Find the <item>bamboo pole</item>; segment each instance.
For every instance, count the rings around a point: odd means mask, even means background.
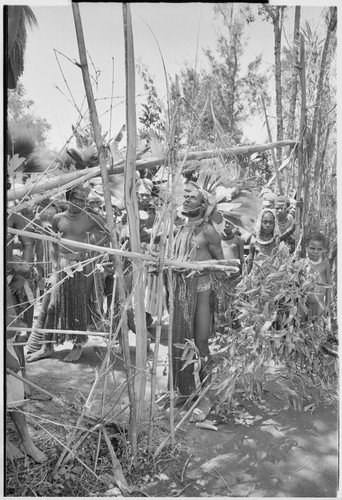
[[[21,199],[28,195],[40,194],[62,186],[76,179],[80,182],[83,176],[87,175],[87,179],[100,175],[100,167],[87,168],[87,174],[82,171],[67,173],[48,179],[43,179],[33,185],[24,186],[19,188],[9,190],[7,194],[7,200],[12,201],[17,199]],[[189,161],[220,157],[229,157],[236,155],[249,155],[288,146],[295,146],[298,142],[291,140],[283,140],[261,145],[241,146],[210,151],[197,151],[177,153],[175,156],[175,161],[183,161],[185,157]],[[159,157],[150,157],[142,159],[136,161],[136,170],[151,169],[163,165],[167,160],[167,156],[161,156]],[[120,160],[112,166],[106,166],[110,174],[113,175],[124,172],[124,160]]]
[[[279,193],[281,195],[283,195],[283,191],[279,175],[278,162],[275,153],[274,149],[272,149],[271,152],[272,159],[275,171],[275,174],[277,182]],[[265,117],[265,119],[268,135],[270,142],[272,142],[272,135],[271,131],[267,114],[266,106],[264,97],[261,94],[261,100]]]
[[[67,334],[93,336],[104,336],[108,337],[110,333],[106,332],[95,332],[89,331],[73,330],[51,329],[47,329],[35,327],[30,328],[28,327],[7,327],[6,330],[11,331],[19,331],[34,332],[32,331],[43,333],[51,333],[51,330],[52,331],[57,334]],[[41,341],[38,343],[44,343],[51,342],[53,341]]]
[[[68,439],[63,451],[60,456],[52,472],[52,476],[56,474],[58,469],[62,463],[67,453],[72,453],[70,447],[80,427],[81,422],[84,418],[85,414],[89,407],[91,399],[92,399],[96,389],[99,379],[97,372],[95,370],[95,380],[85,403],[82,408],[81,414],[78,418],[76,425]]]
[[[101,130],[94,99],[88,67],[86,51],[82,25],[78,3],[73,3],[72,6],[78,45],[83,79],[86,92],[91,121],[94,133],[95,141],[99,156],[100,168],[103,185],[103,192],[105,201],[106,215],[110,236],[111,243],[114,248],[118,248],[118,243],[115,230],[113,211],[111,203],[111,196],[108,172],[106,162],[106,156],[101,134]],[[126,314],[124,314],[122,328],[122,339],[124,362],[125,366],[130,404],[131,420],[134,416],[135,412],[135,405],[134,390],[132,382],[132,368],[130,358],[127,319]],[[124,283],[122,263],[116,254],[114,257],[116,269],[118,277],[118,284],[121,310],[123,311],[126,297]],[[132,446],[133,455],[134,453],[134,447]]]
[[[65,191],[66,191],[81,183],[85,183],[88,180],[93,177],[93,172],[88,172],[80,177],[76,177],[76,178],[64,184],[64,182],[59,186],[50,190],[47,195],[47,189],[44,189],[42,194],[37,193],[34,198],[34,200],[30,199],[29,201],[22,201],[14,207],[14,210],[23,209],[32,206],[33,200],[35,204],[44,199],[48,197],[51,201],[52,204],[54,200],[52,199],[54,195],[59,195]],[[49,180],[44,179],[47,183]],[[34,188],[35,186],[38,184],[34,184]],[[20,199],[23,200],[23,198]]]
[[[62,245],[70,246],[76,248],[89,250],[116,256],[125,256],[129,258],[137,258],[148,261],[151,263],[158,264],[158,258],[151,255],[135,252],[131,252],[109,247],[102,247],[97,245],[93,245],[63,238],[56,237],[38,234],[13,228],[8,228],[8,232],[12,234],[21,235],[36,239],[40,239],[53,242]],[[190,269],[194,269],[198,270],[205,269],[220,270],[230,272],[237,272],[239,268],[234,265],[224,265],[222,261],[193,261],[186,262],[174,260],[166,258],[164,262],[166,266],[170,266],[178,268]],[[218,262],[222,262],[222,264],[217,264]]]
[[[9,369],[7,369],[7,374],[8,374],[14,377],[33,388],[44,394],[48,396],[52,399],[52,401],[60,405],[60,404],[57,397],[48,391],[42,388],[28,379],[21,376],[17,373]]]
[[[12,201],[16,199],[21,199],[29,195],[41,194],[50,195],[51,190],[60,188],[67,184],[76,180],[78,184],[97,175],[101,172],[99,167],[92,167],[91,169],[79,171],[70,172],[48,178],[43,178],[33,184],[26,184],[22,187],[9,190],[7,194],[7,200]]]
[[[116,482],[121,492],[128,495],[131,493],[131,489],[128,484],[122,469],[121,464],[117,458],[106,429],[107,428],[103,427],[103,434],[111,457],[113,474]]]
[[[174,421],[175,415],[174,402],[175,396],[174,385],[173,362],[172,336],[173,326],[174,304],[173,282],[172,271],[171,265],[170,267],[169,265],[168,270],[169,296],[169,314],[168,337],[168,378],[170,397],[170,430],[171,448],[174,449],[175,445],[175,436]]]
[[[136,193],[136,138],[137,134],[135,100],[135,69],[133,35],[130,6],[129,2],[122,5],[124,32],[125,54],[126,100],[126,120],[127,138],[125,172],[125,200],[129,227],[130,249],[134,252],[141,252],[139,214]],[[136,420],[130,422],[136,443],[132,443],[132,449],[136,448],[146,387],[147,345],[147,336],[145,310],[144,300],[145,296],[143,265],[142,259],[132,259],[132,284],[134,291],[134,312],[136,332],[136,369],[135,388]]]
[[[188,158],[190,142],[183,158],[183,164],[176,173],[174,168],[171,167],[171,162],[174,162],[177,153],[175,146],[175,134],[180,132],[174,125],[179,117],[181,103],[180,98],[179,81],[176,77],[176,98],[175,107],[172,124],[172,130],[170,130],[169,142],[169,146],[173,156],[169,155],[168,159],[169,183],[171,180],[172,201],[170,206],[171,210],[171,221],[169,235],[168,258],[173,257],[173,249],[174,223],[176,211],[174,191],[186,159]],[[169,365],[168,376],[168,381],[170,396],[170,432],[171,448],[174,449],[175,445],[174,401],[175,395],[174,387],[173,364],[173,351],[172,347],[173,335],[173,322],[174,304],[173,281],[171,268],[169,265],[168,269],[169,291],[169,314],[168,337],[168,361]],[[195,141],[196,134],[199,129],[200,123],[193,132],[191,139]],[[209,105],[209,94],[206,101]]]
[[[163,265],[164,251],[166,242],[165,235],[160,244],[160,262],[158,272],[157,294],[158,298],[157,311],[157,322],[155,344],[154,350],[153,363],[151,373],[151,390],[150,413],[149,423],[148,440],[148,446],[150,451],[152,450],[153,440],[153,430],[155,411],[155,402],[156,380],[159,349],[161,333],[162,316],[163,308],[163,297],[162,293],[163,289]]]
[[[174,429],[175,433],[192,413],[192,412],[198,404],[212,387],[213,385],[214,380],[209,384],[207,386],[199,395],[198,399],[194,402],[190,409],[188,410]],[[153,456],[155,460],[159,454],[167,444],[172,436],[170,435],[165,438],[165,439],[159,446],[156,450]]]
[[[301,106],[300,129],[300,143],[298,149],[298,165],[297,188],[297,202],[301,200],[303,185],[304,161],[303,143],[306,126],[306,89],[305,66],[305,58],[304,37],[302,33],[300,36],[300,60],[299,67],[301,91]],[[304,229],[301,227],[304,216],[304,208],[297,204],[296,217],[295,241],[296,246],[301,238],[301,244],[302,252],[304,249],[305,239],[301,237],[301,231]]]
[[[289,162],[283,163],[283,165],[279,167],[279,173],[287,167],[290,163],[295,151],[296,151],[296,147],[293,147],[290,155]],[[272,185],[276,178],[276,175],[274,174],[264,187],[269,187]],[[296,146],[298,146],[298,143],[296,143]],[[293,159],[292,160],[293,162]]]

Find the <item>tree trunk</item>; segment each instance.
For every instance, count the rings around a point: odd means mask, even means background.
[[[279,192],[280,195],[283,195],[283,191],[280,179],[278,165],[274,150],[271,150],[272,159],[274,166],[276,179]],[[272,142],[272,135],[268,119],[265,101],[263,95],[261,95],[261,99],[265,117],[265,119],[268,135],[269,140]]]
[[[282,27],[284,8],[283,6],[272,7],[265,5],[264,7],[272,19],[274,31],[274,45],[275,67],[275,83],[276,105],[277,133],[277,141],[281,141],[283,138],[283,120],[282,97],[281,67],[281,43]],[[277,148],[277,160],[281,162],[281,149]]]
[[[288,114],[288,119],[286,136],[289,137],[293,136],[294,131],[295,115],[297,98],[298,86],[298,73],[299,47],[300,27],[301,7],[296,5],[295,10],[294,28],[293,45],[293,58],[292,81],[292,88]]]
[[[321,102],[323,89],[324,79],[326,75],[326,71],[327,57],[329,49],[330,41],[332,33],[335,31],[337,22],[337,7],[330,7],[330,20],[328,25],[326,37],[322,54],[319,77],[317,87],[316,93],[316,97],[314,109],[314,115],[313,119],[311,132],[314,138],[315,138],[318,125],[319,117],[321,109]]]
[[[298,166],[297,189],[297,195],[296,193],[297,202],[302,201],[302,197],[304,173],[304,165],[305,159],[303,143],[304,143],[304,136],[306,128],[306,88],[305,65],[304,35],[300,34],[300,72],[301,94],[302,99],[301,104],[300,133],[300,143],[298,149]],[[296,215],[296,223],[295,236],[296,246],[298,245],[301,237],[302,237],[301,242],[302,257],[304,250],[304,244],[303,229],[302,225],[304,217],[305,207],[305,199],[303,202],[303,206],[297,206]]]
[[[309,160],[312,160],[313,192],[312,206],[316,209],[317,205],[319,180],[319,170],[321,154],[324,142],[324,120],[322,117],[322,111],[324,108],[324,96],[327,89],[326,82],[328,72],[328,68],[330,63],[328,56],[330,47],[331,36],[336,28],[336,7],[330,9],[330,20],[327,28],[327,32],[322,54],[318,82],[317,86],[313,120],[311,134],[312,140],[315,147],[309,150]]]
[[[78,3],[73,3],[72,6],[80,58],[81,67],[90,115],[96,146],[98,151],[103,187],[107,222],[109,230],[111,243],[114,249],[119,247],[115,231],[113,211],[111,203],[111,197],[105,151],[101,135],[101,131],[95,104],[88,67],[83,31]],[[120,257],[115,256],[115,266],[118,280],[120,302],[123,319],[122,329],[124,361],[126,370],[128,390],[130,402],[131,422],[132,420],[134,425],[135,408],[135,402],[132,384],[132,371],[128,341],[128,333],[127,318],[124,312],[124,306],[126,298],[124,288],[122,263]],[[137,450],[133,448],[134,443],[132,440],[132,453],[135,454]]]

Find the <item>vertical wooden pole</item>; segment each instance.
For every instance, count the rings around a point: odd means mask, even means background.
[[[127,139],[125,173],[125,199],[128,219],[130,239],[130,249],[134,252],[141,252],[139,224],[139,214],[136,193],[136,137],[137,133],[136,126],[135,92],[135,68],[132,23],[129,3],[123,3],[123,14],[125,45],[126,100],[126,119]],[[144,298],[145,300],[145,293],[144,266],[141,259],[132,259],[133,269],[134,311],[136,331],[136,364],[135,393],[137,409],[137,423],[139,424],[145,394],[146,382],[147,350],[147,335]]]
[[[100,167],[102,180],[107,222],[109,230],[111,243],[114,249],[119,247],[116,235],[109,183],[109,178],[106,163],[106,158],[105,151],[102,139],[100,126],[91,84],[87,59],[85,43],[79,8],[78,3],[73,3],[72,6],[75,26],[80,59],[80,63],[87,99],[92,126],[93,128],[95,141],[99,156]],[[114,256],[115,267],[118,280],[118,285],[121,309],[123,311],[122,334],[122,338],[124,361],[126,372],[130,405],[130,424],[134,429],[135,407],[134,389],[132,385],[132,365],[131,367],[128,339],[128,330],[126,314],[124,311],[124,307],[126,296],[124,287],[122,262],[120,257]],[[132,453],[135,454],[137,448],[136,441],[131,437],[132,445]]]
[[[276,158],[275,150],[271,150],[272,159],[275,171],[275,174],[279,192],[280,195],[283,195],[283,191],[280,179],[278,166],[278,162]],[[263,95],[261,95],[261,100],[264,112],[266,125],[269,139],[272,143],[272,135],[268,119],[265,102]]]
[[[306,126],[306,87],[305,64],[304,36],[301,33],[300,40],[300,62],[299,64],[301,92],[301,107],[300,128],[300,132],[298,152],[298,166],[297,189],[297,202],[301,201],[303,189],[304,167],[304,149],[303,145]],[[301,233],[304,229],[302,226],[304,217],[305,205],[305,200],[303,200],[303,206],[297,206],[296,217],[295,241],[297,246],[300,239]],[[305,239],[302,237],[302,252],[304,252]]]

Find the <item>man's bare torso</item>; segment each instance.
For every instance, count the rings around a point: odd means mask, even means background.
[[[72,219],[67,216],[66,212],[56,215],[53,222],[53,229],[57,232],[61,233],[63,238],[81,242],[87,242],[88,234],[90,235],[94,227],[94,222],[92,221],[87,213],[83,213],[79,218]],[[75,248],[69,249],[64,246],[60,246],[59,251],[61,253],[68,253],[73,250]]]

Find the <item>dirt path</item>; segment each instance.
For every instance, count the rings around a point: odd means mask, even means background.
[[[337,402],[331,400],[313,412],[296,412],[292,409],[286,409],[284,400],[270,388],[264,402],[252,403],[245,401],[222,422],[218,421],[214,413],[209,418],[217,423],[218,431],[203,430],[188,422],[184,424],[177,437],[181,452],[180,459],[167,462],[158,476],[145,478],[144,491],[153,496],[246,496],[269,497],[336,497],[338,471]],[[28,376],[33,382],[70,402],[82,405],[90,390],[95,377],[95,370],[100,364],[106,348],[100,338],[93,338],[84,349],[82,356],[77,363],[66,363],[61,361],[68,349],[69,345],[60,346],[52,357],[28,365]],[[52,419],[58,414],[58,408],[50,401],[41,401],[33,399],[29,404],[32,410]],[[163,374],[167,352],[166,345],[160,346],[157,376],[157,386],[160,391],[166,391],[167,377]],[[118,387],[125,378],[123,364],[118,358],[114,366],[114,377]],[[97,416],[101,410],[103,388],[99,388],[89,412]],[[112,401],[106,410],[113,415],[127,403],[127,396],[122,394],[118,401]],[[161,410],[158,421],[159,425],[168,426],[167,413]],[[114,385],[113,377],[109,377],[107,383],[107,394],[112,394]],[[134,360],[135,350],[134,344],[130,351]],[[150,397],[148,388],[146,398]]]

